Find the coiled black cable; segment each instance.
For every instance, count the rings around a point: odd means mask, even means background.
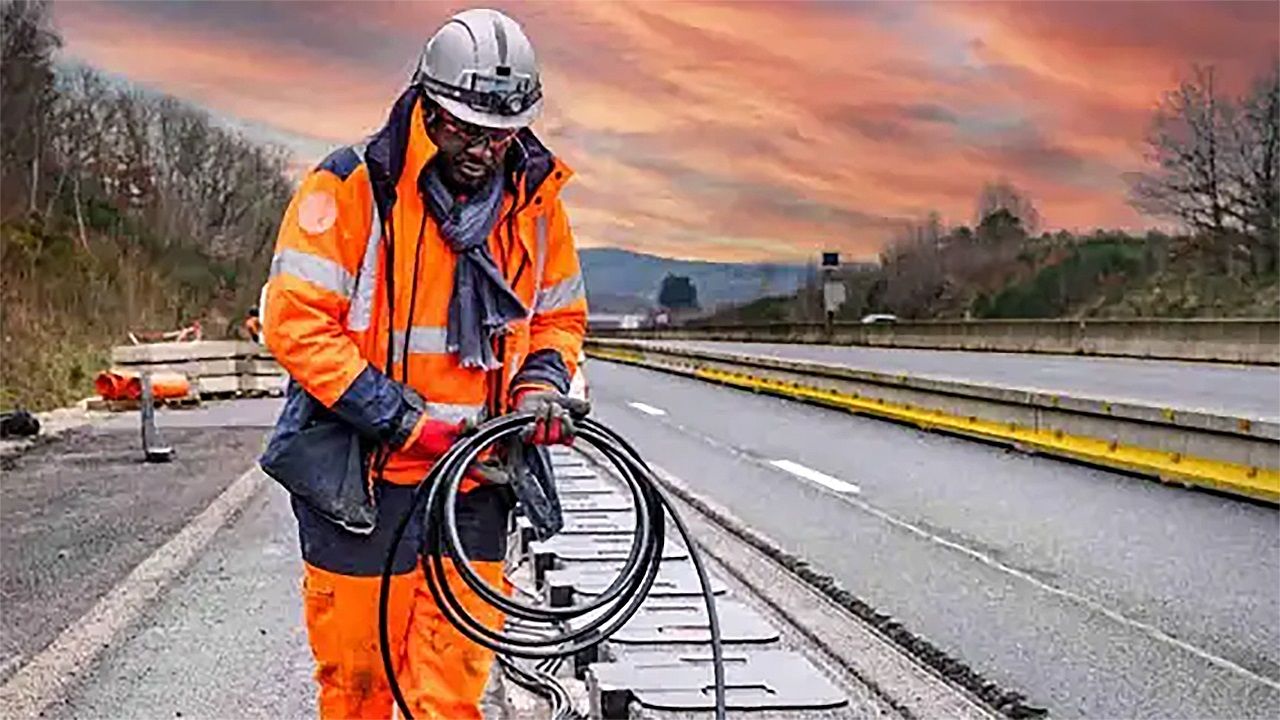
[[[613,582],[598,597],[581,605],[565,608],[520,602],[491,586],[472,569],[459,538],[456,517],[458,488],[471,464],[486,448],[517,437],[536,420],[532,413],[517,413],[494,418],[454,444],[416,488],[409,508],[394,531],[381,579],[378,623],[383,664],[394,699],[406,720],[413,717],[396,679],[389,641],[388,606],[396,552],[415,513],[424,512],[423,568],[428,588],[445,617],[468,639],[505,657],[538,659],[565,657],[602,642],[629,621],[644,601],[660,568],[667,517],[671,519],[686,546],[700,582],[707,612],[713,663],[716,718],[725,718],[726,708],[722,642],[714,595],[705,567],[682,519],[659,489],[654,473],[626,440],[599,422],[586,418],[577,421],[576,440],[597,450],[612,463],[634,498],[635,536],[629,553]],[[511,632],[491,629],[470,615],[448,583],[445,568],[446,556],[469,589],[506,616],[522,619],[522,628]],[[542,628],[543,632],[529,633],[530,624]]]

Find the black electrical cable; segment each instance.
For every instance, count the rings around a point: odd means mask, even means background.
[[[550,715],[552,720],[582,720],[582,716],[574,708],[572,699],[564,685],[553,675],[554,671],[541,667],[541,663],[533,669],[522,667],[516,660],[499,655],[497,659],[507,677],[520,686],[546,700],[550,706]]]
[[[660,567],[668,516],[686,546],[700,582],[707,612],[713,663],[716,718],[724,719],[726,710],[722,640],[713,591],[706,570],[686,526],[659,488],[653,472],[627,440],[589,417],[577,421],[576,440],[597,450],[612,463],[632,496],[635,508],[635,536],[629,553],[613,582],[599,595],[583,605],[562,608],[521,602],[492,587],[473,570],[462,546],[457,527],[456,502],[459,487],[473,461],[489,446],[515,439],[536,420],[532,413],[519,413],[493,418],[453,445],[416,488],[409,508],[395,529],[381,579],[378,621],[382,660],[390,687],[401,713],[408,720],[413,717],[396,679],[390,650],[388,614],[390,587],[396,552],[415,513],[424,512],[423,568],[428,588],[445,617],[468,639],[504,657],[546,660],[572,655],[604,640],[628,622],[644,602]],[[465,585],[486,603],[506,615],[526,621],[508,631],[490,629],[470,614],[449,585],[445,571],[446,556]],[[529,626],[542,627],[544,632],[530,633]]]
[[[497,659],[506,677],[527,690],[545,699],[550,706],[550,720],[586,720],[576,709],[567,690],[557,675],[564,661],[563,657],[547,658],[540,660],[531,667],[526,667],[515,659],[499,655]],[[544,629],[538,626],[530,626],[518,618],[510,618],[506,623],[507,630],[528,632],[540,635]],[[521,588],[509,579],[506,581],[517,591],[532,597],[538,597]],[[557,624],[555,628],[563,630],[563,624]]]

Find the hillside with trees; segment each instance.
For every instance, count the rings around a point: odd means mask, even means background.
[[[267,272],[277,224],[292,190],[285,151],[253,142],[189,105],[117,82],[89,68],[59,64],[56,56],[61,43],[46,2],[19,0],[3,3],[3,46],[0,52],[0,153],[0,266],[3,351],[0,355],[0,406],[51,407],[90,395],[92,376],[105,365],[109,348],[136,330],[165,330],[200,322],[206,337],[224,337],[254,300]]]
[[[657,308],[664,280],[671,275],[686,277],[697,288],[699,306],[707,309],[744,303],[762,296],[792,294],[804,284],[810,272],[806,266],[774,263],[739,263],[681,260],[640,253],[618,248],[587,248],[580,251],[590,307],[595,311],[606,313],[648,312]]]
[[[1031,198],[1005,180],[992,181],[977,194],[973,226],[946,227],[938,213],[906,226],[883,250],[877,264],[842,271],[848,299],[838,317],[851,320],[873,312],[889,312],[903,318],[1206,317],[1280,317],[1280,289],[1277,272],[1280,261],[1280,72],[1256,79],[1244,97],[1223,97],[1211,68],[1195,68],[1191,77],[1166,95],[1157,108],[1146,141],[1150,168],[1129,178],[1133,206],[1180,229],[1176,232],[1151,231],[1140,234],[1110,230],[1089,233],[1039,232],[1042,220]],[[813,282],[792,296],[775,296],[721,312],[710,319],[721,322],[770,322],[821,319],[821,289]]]

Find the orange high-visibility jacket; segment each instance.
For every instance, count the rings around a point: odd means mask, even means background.
[[[306,176],[288,208],[280,228],[266,294],[264,322],[266,344],[301,389],[352,426],[365,438],[393,450],[382,471],[386,481],[415,484],[428,472],[428,462],[397,451],[425,416],[452,422],[504,413],[509,388],[524,384],[552,386],[566,393],[582,347],[587,311],[584,282],[560,191],[572,173],[527,130],[522,130],[506,155],[506,192],[498,223],[488,239],[492,256],[528,310],[528,318],[516,322],[495,351],[504,363],[500,371],[464,368],[444,344],[456,259],[424,204],[418,178],[436,151],[423,126],[424,98],[412,87],[398,99],[385,126],[364,145],[340,148]]]

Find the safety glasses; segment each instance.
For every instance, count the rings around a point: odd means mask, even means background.
[[[442,110],[439,115],[440,126],[466,148],[483,143],[496,150],[505,150],[515,138],[519,128],[487,128],[468,123],[453,116]]]

